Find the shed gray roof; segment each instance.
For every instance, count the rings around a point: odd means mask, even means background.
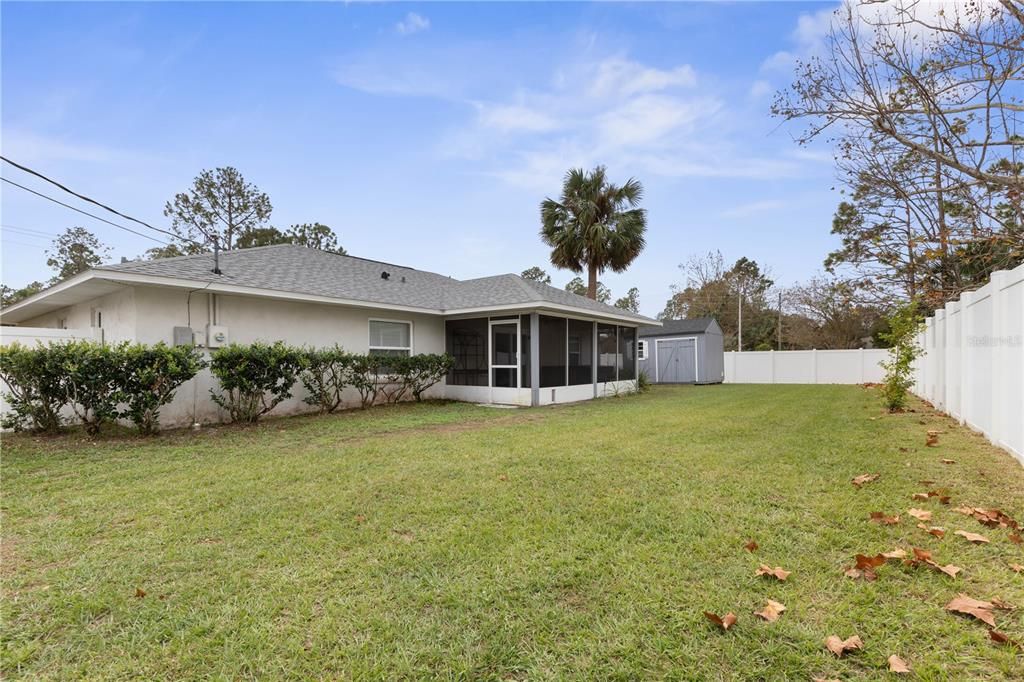
[[[645,326],[639,327],[637,332],[639,337],[654,335],[677,334],[682,333],[686,334],[701,333],[705,333],[713,325],[717,326],[716,320],[712,317],[702,317],[697,318],[670,320],[662,320],[662,326]]]
[[[123,273],[221,283],[261,289],[423,309],[434,312],[442,312],[502,306],[551,304],[643,322],[652,322],[650,318],[595,301],[551,286],[527,280],[513,273],[467,280],[457,280],[443,275],[388,263],[332,253],[295,245],[276,245],[228,251],[220,253],[220,276],[213,273],[213,255],[207,254],[105,265],[94,268],[99,273]],[[381,278],[384,271],[390,275],[387,279]]]

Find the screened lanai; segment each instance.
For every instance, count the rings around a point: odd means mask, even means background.
[[[447,378],[448,394],[459,395],[459,387],[465,387],[462,398],[484,402],[536,405],[585,399],[600,396],[604,390],[619,390],[618,382],[632,382],[636,375],[636,328],[580,318],[531,313],[527,314],[451,319],[445,324],[446,350],[456,361]]]

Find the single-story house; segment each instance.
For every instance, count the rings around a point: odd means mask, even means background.
[[[638,329],[638,361],[639,371],[645,372],[652,383],[693,383],[698,384],[721,383],[724,379],[724,354],[722,330],[714,318],[702,317],[690,319],[664,320],[660,326],[643,326]]]
[[[0,311],[1,324],[44,328],[91,329],[107,342],[190,343],[210,349],[232,342],[281,341],[297,346],[320,347],[339,345],[350,352],[391,354],[450,353],[455,359],[455,369],[433,391],[432,396],[483,403],[537,405],[577,401],[631,389],[636,377],[636,329],[655,320],[511,274],[464,280],[402,266],[291,245],[279,245],[222,252],[215,267],[213,253],[95,267]],[[165,425],[219,420],[219,410],[207,397],[214,382],[207,371],[182,388],[161,414]],[[296,397],[278,408],[281,413],[305,409],[299,385]]]

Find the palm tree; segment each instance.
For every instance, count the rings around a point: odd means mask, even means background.
[[[588,274],[587,298],[596,299],[598,277],[606,268],[622,273],[645,247],[646,211],[638,207],[643,191],[641,183],[632,177],[621,187],[608,182],[605,166],[598,166],[588,173],[581,169],[572,169],[566,174],[559,202],[547,197],[541,204],[541,236],[544,242],[552,247],[551,264],[579,273],[586,269]]]

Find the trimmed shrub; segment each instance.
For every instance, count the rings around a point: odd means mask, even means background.
[[[422,396],[425,391],[442,380],[454,365],[454,358],[447,354],[425,354],[410,357],[406,367],[404,381],[417,402],[422,401]]]
[[[916,302],[911,302],[896,309],[887,319],[889,330],[880,334],[881,339],[890,346],[888,360],[881,363],[885,373],[882,388],[883,405],[891,412],[899,412],[906,408],[907,400],[907,393],[913,382],[913,363],[923,352],[917,340],[917,336],[924,324]]]
[[[366,408],[374,404],[382,389],[390,379],[389,366],[395,358],[377,355],[354,355],[349,369],[348,377],[351,385],[359,394],[362,408]]]
[[[61,363],[65,373],[68,404],[89,434],[96,435],[104,423],[112,422],[118,417],[120,368],[120,346],[114,347],[91,341],[82,340],[48,346],[48,352],[55,355]]]
[[[64,423],[60,411],[68,403],[67,376],[62,360],[63,350],[53,351],[51,347],[41,346],[31,348],[15,343],[0,348],[0,376],[9,390],[3,395],[9,406],[9,410],[2,420],[2,427],[18,430],[29,429],[41,432],[52,433],[58,432]]]
[[[290,347],[279,341],[269,345],[259,342],[248,345],[233,344],[217,349],[212,353],[210,366],[212,374],[220,381],[220,393],[211,388],[211,397],[216,404],[227,411],[231,421],[253,423],[280,403],[292,396],[292,389],[306,361],[302,350]]]
[[[207,364],[197,349],[187,346],[170,347],[161,342],[153,346],[135,344],[122,346],[119,350],[121,365],[121,376],[119,382],[122,400],[127,406],[120,416],[131,419],[141,433],[149,435],[159,431],[159,408],[172,401],[175,392],[179,386],[195,376]]]
[[[352,370],[356,357],[346,352],[336,345],[332,348],[304,350],[305,365],[299,377],[308,394],[304,400],[307,404],[317,407],[321,413],[332,413],[343,405],[343,390],[352,383]]]
[[[639,394],[648,392],[651,388],[651,384],[649,376],[645,370],[640,370],[637,375],[637,378],[635,382],[635,392]]]

